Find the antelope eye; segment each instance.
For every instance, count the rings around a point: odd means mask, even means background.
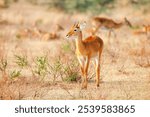
[[[78,29],[74,29],[75,33],[77,30]]]

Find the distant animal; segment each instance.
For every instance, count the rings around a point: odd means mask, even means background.
[[[28,38],[32,39],[30,38],[35,38],[47,41],[48,40],[58,39],[59,37],[59,35],[57,33],[53,32],[47,32],[43,31],[40,29],[36,27],[32,28],[34,29],[30,29],[28,28],[19,30],[19,31],[17,35],[18,38],[28,39]]]
[[[86,89],[87,87],[88,78],[87,77],[88,73],[88,69],[90,61],[91,60],[93,59],[95,61],[93,61],[95,66],[96,74],[96,86],[99,87],[100,79],[100,64],[101,56],[104,44],[102,39],[99,37],[95,35],[91,35],[83,40],[82,37],[82,30],[85,26],[86,24],[85,22],[83,23],[76,23],[72,26],[70,30],[67,34],[66,36],[69,40],[70,37],[76,37],[75,41],[76,45],[76,55],[80,64],[83,80],[82,78],[82,89]]]
[[[140,29],[133,32],[133,34],[138,35],[139,35],[143,34],[147,36],[147,40],[148,39],[150,38],[149,33],[150,35],[150,25],[143,25],[143,29]]]
[[[115,20],[109,19],[111,18],[99,17],[95,17],[92,19],[92,23],[94,27],[93,29],[95,30],[92,32],[96,33],[99,29],[99,28],[104,27],[110,30],[109,31],[108,37],[110,38],[111,34],[111,31],[112,33],[113,29],[117,29],[121,27],[123,24],[123,22],[118,22],[120,23],[113,21]]]

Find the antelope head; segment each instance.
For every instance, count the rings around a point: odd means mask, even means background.
[[[81,24],[78,22],[76,23],[71,27],[69,32],[67,33],[66,37],[68,38],[72,37],[76,37],[81,33],[82,29],[86,26],[86,22],[85,22]]]

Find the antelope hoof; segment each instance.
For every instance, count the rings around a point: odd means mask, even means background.
[[[99,84],[95,85],[98,87],[99,87]]]
[[[81,89],[87,89],[87,87],[83,87],[83,85]]]
[[[100,85],[99,81],[96,81],[96,86],[99,87],[99,83]]]
[[[84,83],[83,82],[81,90],[82,89],[87,89],[87,85],[88,84]]]

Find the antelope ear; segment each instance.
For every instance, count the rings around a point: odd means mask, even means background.
[[[81,30],[85,28],[87,24],[85,21],[81,23],[80,24],[80,28]]]
[[[75,22],[73,26],[75,26],[73,27],[77,26],[78,22]]]

